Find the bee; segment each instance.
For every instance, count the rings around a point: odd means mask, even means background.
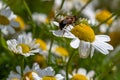
[[[59,27],[61,31],[65,26],[66,26],[70,25],[76,22],[77,18],[76,16],[67,16],[67,17],[59,22]]]

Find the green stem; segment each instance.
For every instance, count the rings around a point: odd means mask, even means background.
[[[61,6],[60,6],[59,10],[61,10],[65,1],[66,0],[62,0]]]
[[[3,36],[1,30],[0,33],[0,44],[4,49],[8,50],[8,48],[6,42],[6,41]]]
[[[72,53],[70,56],[68,61],[66,65],[66,80],[69,80],[68,75],[69,73],[68,72],[70,63],[72,59],[72,58],[75,54],[76,53]]]
[[[51,63],[51,51],[53,43],[53,39],[51,39],[50,48],[49,49],[48,60],[47,62],[49,66]]]
[[[81,16],[79,16],[81,12],[87,7],[85,6],[89,6],[87,5],[93,0],[89,0],[80,10],[77,15],[78,15],[79,18]]]
[[[23,74],[24,68],[24,56],[20,56],[22,57],[21,68],[21,78],[23,78],[24,72]]]
[[[33,30],[32,28],[33,32],[32,30],[33,33],[33,37],[35,34],[35,30],[36,26],[32,17],[32,14],[25,0],[23,0],[23,3],[30,17],[30,19],[32,24]]]

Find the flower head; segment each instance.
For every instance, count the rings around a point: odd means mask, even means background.
[[[38,77],[39,73],[38,70],[40,70],[39,65],[36,63],[34,63],[31,70],[29,67],[30,66],[26,66],[24,70],[23,71],[23,78],[21,75],[21,67],[19,66],[16,67],[16,71],[18,72],[11,71],[9,76],[8,76],[7,80],[22,80],[20,79],[27,80],[37,80],[34,78],[38,78],[39,76]],[[32,75],[33,74],[35,75]]]
[[[36,80],[63,80],[65,78],[60,74],[56,74],[55,76],[55,72],[52,67],[48,67],[42,70],[39,70],[39,72],[40,75],[39,76],[41,77]]]
[[[27,57],[27,56],[34,55],[34,53],[38,53],[40,51],[39,44],[37,44],[36,45],[35,40],[32,39],[32,37],[31,33],[26,34],[26,33],[19,35],[17,39],[12,39],[7,41],[8,47],[10,50],[17,54],[19,54],[23,55]]]
[[[96,49],[102,53],[104,54],[108,54],[110,52],[107,50],[113,50],[113,48],[110,44],[106,43],[111,40],[110,39],[109,36],[105,35],[95,35],[94,31],[92,29],[89,25],[90,24],[88,24],[81,23],[73,27],[71,27],[71,30],[67,30],[67,29],[64,30],[64,34],[62,36],[65,37],[69,38],[73,38],[73,39],[70,44],[72,46],[70,47],[77,48],[78,48],[80,56],[80,57],[85,58],[89,56],[89,54],[90,54],[92,58],[94,51],[94,49]],[[58,36],[60,36],[62,35],[57,34],[53,33]]]
[[[73,34],[81,40],[83,40],[87,42],[93,42],[95,40],[95,36],[94,32],[89,25],[84,24],[80,23],[82,24],[77,25],[72,29],[71,30],[72,35]]]
[[[36,41],[34,42],[38,43],[40,48],[44,51],[48,50],[47,49],[47,45],[46,42],[45,42],[41,39],[36,39]]]
[[[20,29],[20,31],[25,29],[25,25],[26,26],[24,21],[20,16],[16,16],[16,18],[14,18],[14,22],[15,21],[19,23],[19,27],[15,28],[15,29],[19,31]]]
[[[60,46],[54,46],[52,50],[52,52],[56,55],[60,57],[65,57],[69,56],[69,55],[68,51],[64,48]]]
[[[93,31],[90,26],[83,24],[85,25],[81,24],[80,24],[76,26],[71,30],[72,35],[74,38],[70,44],[73,48],[79,48],[79,52],[81,57],[86,58],[90,53],[92,58],[94,51],[94,49],[96,49],[102,53],[104,54],[108,54],[110,52],[107,50],[113,50],[113,47],[107,43],[106,42],[110,41],[110,40],[109,36],[105,35],[95,35]],[[76,32],[74,31],[77,30]]]
[[[86,69],[82,68],[77,69],[79,70],[74,70],[72,74],[73,75],[71,79],[72,80],[89,80],[93,79],[93,77],[95,73],[93,70],[92,70],[87,73]]]
[[[112,14],[113,13],[111,13],[107,10],[100,10],[102,11],[98,11],[96,15],[96,19],[100,22],[102,22],[109,18]],[[110,24],[113,22],[113,18],[111,18],[105,23]]]
[[[11,20],[17,16],[15,15],[14,15],[12,11],[9,9],[4,9],[0,10],[0,28],[4,34],[8,34],[8,33],[12,34],[15,33],[15,30],[13,29],[19,27],[19,23],[13,20]]]

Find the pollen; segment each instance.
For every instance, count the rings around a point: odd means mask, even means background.
[[[8,18],[4,16],[0,15],[0,25],[9,25],[9,23],[10,23]]]
[[[19,44],[18,47],[19,45],[22,49],[23,54],[24,53],[28,53],[30,50],[29,46],[25,44]]]
[[[55,48],[55,51],[58,55],[67,57],[69,54],[67,50],[64,48],[59,46]]]
[[[77,74],[73,76],[71,80],[88,80],[87,77],[81,74]]]
[[[55,77],[51,76],[46,76],[41,79],[43,80],[57,80]]]
[[[21,29],[18,30],[24,30],[25,28],[25,24],[23,20],[20,16],[17,16],[15,19],[15,21],[19,23],[20,24],[19,28]]]
[[[96,17],[96,19],[100,22],[102,22],[109,18],[112,14],[108,11],[107,10],[103,10],[99,12],[98,12],[95,17]],[[113,19],[111,17],[106,23],[110,25],[113,21]]]
[[[34,80],[32,73],[36,73],[37,74],[36,72],[28,72],[23,75],[23,80],[26,80],[26,76],[29,80]]]
[[[36,43],[40,44],[40,46],[39,47],[43,50],[47,50],[47,45],[44,41],[40,39],[36,39]]]
[[[89,42],[93,42],[95,40],[95,36],[94,32],[90,26],[82,23],[80,23],[80,24],[75,26],[71,31],[71,33],[72,33],[81,40],[83,40]]]

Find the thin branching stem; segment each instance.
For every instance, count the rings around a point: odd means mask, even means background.
[[[49,49],[48,60],[47,62],[49,66],[51,63],[51,51],[53,43],[53,39],[51,39],[50,48]]]
[[[92,0],[89,0],[80,10],[77,15],[79,17],[81,16],[79,16],[82,11],[86,8],[86,5],[87,7]]]
[[[31,11],[30,10],[28,6],[28,5],[25,0],[23,0],[24,5],[28,13],[32,24],[31,24],[33,28],[32,30],[33,34],[34,37],[35,33],[36,26],[33,20]]]
[[[69,80],[68,75],[69,73],[68,73],[69,72],[69,66],[70,66],[71,61],[73,57],[76,54],[73,51],[69,58],[67,64],[66,64],[66,80]],[[74,50],[73,50],[74,51]]]

